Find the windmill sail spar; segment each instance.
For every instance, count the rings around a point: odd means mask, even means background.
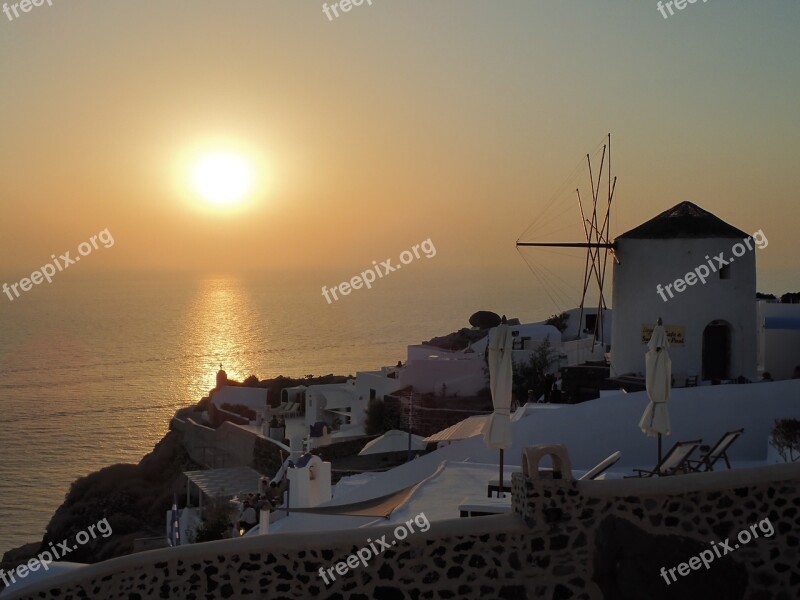
[[[611,134],[601,142],[600,164],[595,178],[591,156],[587,154],[586,158],[589,175],[591,198],[591,207],[585,206],[579,187],[576,191],[585,241],[565,242],[525,242],[517,241],[516,247],[555,248],[585,248],[584,272],[580,308],[580,322],[582,323],[587,294],[595,282],[599,294],[596,320],[593,334],[594,340],[604,340],[603,316],[607,307],[604,290],[609,250],[613,254],[614,245],[610,238],[610,216],[617,178],[613,175],[611,165]],[[562,211],[559,215],[544,217],[544,213],[553,205],[552,200],[537,219],[523,233],[523,237],[536,223],[540,227],[551,222],[567,210]],[[530,263],[526,261],[534,274],[542,281]],[[546,288],[546,293],[555,301]],[[598,209],[605,212],[598,213]]]
[[[548,243],[540,242],[517,242],[516,247],[561,247],[584,248],[607,248],[611,249],[615,247],[614,243],[600,243],[578,242],[572,243],[568,242]]]

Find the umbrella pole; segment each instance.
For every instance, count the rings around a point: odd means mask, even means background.
[[[504,498],[503,487],[503,468],[504,450],[500,449],[499,473],[499,487],[498,498]]]
[[[658,435],[658,463],[656,464],[660,465],[661,464],[662,456],[662,435],[660,432]]]

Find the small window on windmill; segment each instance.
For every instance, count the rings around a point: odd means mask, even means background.
[[[370,401],[375,400],[377,395],[377,394],[376,390],[372,389],[370,389],[370,393],[369,397]]]
[[[585,317],[585,332],[594,332],[596,326],[597,318],[597,314],[587,314]]]
[[[720,279],[725,280],[727,280],[731,278],[731,265],[725,265],[719,270],[720,278]]]

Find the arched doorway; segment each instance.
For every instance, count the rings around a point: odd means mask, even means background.
[[[715,320],[707,325],[703,333],[702,368],[704,380],[719,380],[731,378],[731,341],[732,337],[730,324],[722,320]]]

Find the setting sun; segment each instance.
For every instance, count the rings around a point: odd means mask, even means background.
[[[230,153],[217,153],[207,155],[199,159],[192,169],[192,182],[195,189],[204,200],[215,205],[224,206],[235,204],[243,199],[250,190],[253,182],[253,169],[251,164],[243,157]]]

